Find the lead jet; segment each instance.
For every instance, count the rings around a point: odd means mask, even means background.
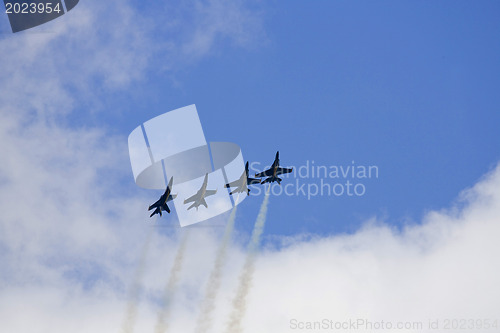
[[[151,217],[156,214],[158,214],[162,217],[162,211],[167,211],[167,213],[170,213],[170,210],[167,204],[168,201],[172,201],[177,196],[176,194],[172,195],[171,192],[173,181],[173,177],[171,177],[166,189],[164,193],[160,198],[160,199],[151,205],[149,206],[148,211],[154,209],[152,208],[156,208],[152,214],[149,216]]]
[[[248,185],[256,184],[260,184],[261,180],[260,179],[250,178],[249,175],[249,162],[247,161],[246,163],[245,170],[239,179],[229,183],[224,186],[227,188],[233,187],[237,187],[236,189],[231,192],[230,193],[231,196],[233,193],[241,193],[246,191],[248,196],[250,191],[248,187]]]
[[[188,210],[194,207],[198,210],[198,206],[202,205],[208,208],[208,206],[205,200],[205,197],[210,196],[216,194],[217,190],[207,190],[208,178],[208,172],[205,176],[204,181],[201,187],[196,194],[184,200],[184,204],[186,204],[192,202],[194,203],[188,208]]]
[[[279,166],[279,150],[276,154],[275,159],[270,169],[267,170],[260,173],[256,173],[254,177],[269,177],[267,178],[261,182],[261,184],[270,183],[277,181],[281,186],[281,183],[282,179],[278,177],[279,175],[289,173],[293,171],[293,168],[287,169],[289,168],[283,168]]]

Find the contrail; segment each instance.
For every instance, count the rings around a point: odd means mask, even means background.
[[[133,331],[136,320],[140,293],[142,288],[141,282],[143,278],[145,270],[145,265],[149,249],[150,240],[153,232],[153,228],[149,228],[146,238],[146,240],[141,250],[137,267],[134,273],[133,282],[131,288],[129,292],[129,298],[126,309],[124,320],[122,326],[122,332],[127,333],[132,333]]]
[[[242,332],[241,322],[245,314],[246,308],[246,298],[251,287],[257,251],[260,243],[260,240],[266,220],[266,216],[269,199],[270,185],[266,192],[264,200],[262,204],[253,230],[250,242],[248,246],[248,252],[239,281],[239,286],[233,301],[233,310],[230,316],[226,332],[231,333],[237,333]]]
[[[200,333],[208,332],[212,325],[212,314],[215,309],[215,299],[221,283],[221,274],[224,264],[228,245],[230,241],[234,228],[234,224],[236,215],[237,205],[235,205],[230,214],[225,230],[222,241],[217,252],[214,266],[210,275],[201,307],[201,311],[196,324],[195,332]]]
[[[155,329],[155,333],[163,333],[167,331],[168,327],[167,321],[171,308],[171,302],[179,276],[181,270],[185,252],[189,231],[188,229],[184,231],[181,239],[173,265],[171,269],[169,278],[166,285],[164,289],[163,302],[163,306],[160,310],[158,315],[157,322]]]

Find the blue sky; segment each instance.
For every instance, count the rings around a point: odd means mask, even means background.
[[[433,318],[487,318],[498,321],[500,269],[494,263],[499,249],[500,184],[499,97],[500,66],[500,4],[496,1],[378,1],[289,1],[247,2],[236,0],[209,0],[161,2],[101,1],[82,0],[72,11],[55,20],[25,32],[10,34],[6,17],[0,20],[0,54],[3,62],[0,89],[0,309],[1,330],[11,332],[111,332],[128,325],[140,332],[153,331],[162,311],[171,310],[171,331],[184,332],[194,327],[215,262],[219,262],[221,287],[215,295],[212,331],[223,332],[248,255],[245,249],[264,195],[250,197],[238,207],[234,234],[230,234],[225,261],[217,261],[224,228],[192,228],[184,244],[180,228],[153,228],[146,209],[162,192],[143,189],[135,185],[128,155],[127,136],[138,125],[165,112],[196,103],[207,141],[227,141],[239,144],[247,161],[269,165],[279,149],[282,165],[300,167],[307,162],[327,166],[377,166],[379,178],[348,180],[363,183],[367,192],[361,196],[271,196],[261,252],[257,254],[242,325],[246,332],[290,332],[289,319],[307,321],[322,318],[423,321]],[[176,225],[175,214],[163,215],[160,224]],[[298,179],[304,186],[320,184],[321,179]],[[292,175],[283,180],[282,189],[298,181]],[[325,179],[331,185],[346,179]],[[167,286],[174,275],[177,288]],[[179,248],[184,248],[184,258],[179,259]]]
[[[496,164],[500,156],[500,142],[497,137],[500,114],[496,110],[500,98],[497,93],[500,81],[498,2],[442,2],[383,2],[319,1],[313,5],[299,1],[258,4],[261,15],[257,37],[242,48],[226,38],[216,38],[213,47],[202,60],[182,62],[167,72],[153,69],[141,83],[117,96],[105,97],[109,111],[94,118],[94,123],[104,123],[119,133],[126,134],[138,124],[163,112],[194,103],[197,106],[208,141],[230,141],[241,145],[245,159],[270,164],[276,150],[280,150],[282,165],[301,166],[308,160],[323,165],[377,165],[380,177],[366,182],[366,194],[361,197],[317,197],[306,200],[301,196],[272,198],[270,214],[274,222],[267,226],[267,233],[291,235],[300,232],[323,233],[352,232],[368,217],[384,217],[390,224],[399,225],[419,220],[426,211],[448,207],[461,190],[471,185]],[[245,202],[246,215],[252,215],[260,204],[260,198]]]

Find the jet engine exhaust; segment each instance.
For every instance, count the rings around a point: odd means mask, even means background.
[[[168,323],[167,321],[170,313],[171,307],[171,301],[174,294],[181,270],[186,248],[189,233],[189,229],[182,232],[183,233],[174,261],[173,265],[171,269],[169,278],[166,285],[165,285],[163,297],[163,306],[159,311],[156,325],[155,330],[156,333],[165,333],[168,328]]]
[[[250,242],[248,246],[248,250],[244,265],[239,280],[239,285],[234,299],[233,300],[233,308],[227,327],[226,332],[231,333],[238,333],[242,332],[241,322],[245,314],[246,308],[246,298],[250,290],[255,268],[255,263],[262,233],[265,225],[269,199],[270,186],[268,187],[253,230]]]
[[[148,256],[149,246],[153,231],[153,228],[149,228],[146,238],[145,242],[141,250],[138,263],[136,269],[134,273],[133,282],[130,290],[123,323],[122,326],[122,332],[127,333],[132,333],[135,325],[140,294],[142,289],[142,281],[144,276],[146,260]]]
[[[215,309],[215,301],[221,282],[221,276],[226,257],[227,248],[231,239],[234,228],[237,206],[236,204],[232,210],[229,217],[221,243],[217,252],[215,262],[208,281],[204,297],[201,306],[201,311],[196,324],[195,332],[200,333],[208,332],[212,325],[212,314]]]

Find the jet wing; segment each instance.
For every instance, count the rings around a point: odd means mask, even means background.
[[[261,184],[270,183],[271,183],[271,178],[267,178],[261,182]]]
[[[205,193],[205,197],[210,196],[216,194],[217,190],[206,190]]]
[[[160,198],[160,199],[156,201],[156,202],[149,206],[148,211],[159,206],[161,201],[162,201],[162,198]]]
[[[259,179],[251,178],[247,178],[247,184],[249,185],[256,184],[260,184],[261,180]]]
[[[269,169],[260,173],[256,173],[255,176],[256,177],[269,177],[273,175],[273,169]]]
[[[196,194],[184,200],[184,204],[191,202],[192,202],[196,201],[199,197],[198,193],[196,193]]]
[[[236,180],[236,181],[231,182],[225,185],[226,188],[235,187],[239,187],[241,185],[241,181],[240,180]]]
[[[289,173],[293,171],[293,168],[287,169],[289,168],[284,168],[278,167],[277,170],[276,175],[279,175]]]

